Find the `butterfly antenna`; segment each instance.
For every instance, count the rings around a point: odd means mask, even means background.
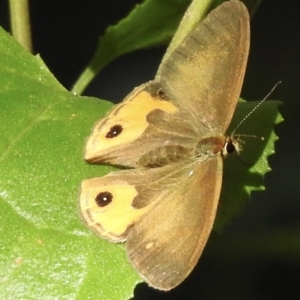
[[[280,80],[279,82],[277,82],[267,95],[248,113],[239,123],[233,131],[231,135],[232,136],[234,136],[238,128],[244,123],[246,119],[248,119],[250,115],[252,115],[255,110],[269,97],[281,82]]]

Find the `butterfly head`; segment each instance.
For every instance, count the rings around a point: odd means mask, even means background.
[[[221,152],[222,152],[222,156],[225,157],[228,155],[233,153],[236,152],[237,152],[239,155],[242,150],[242,145],[244,142],[244,141],[240,139],[240,135],[233,135],[226,137],[224,145]]]

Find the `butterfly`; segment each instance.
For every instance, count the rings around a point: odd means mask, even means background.
[[[249,49],[249,16],[246,8],[240,1],[232,0],[220,5],[198,24],[176,49],[162,62],[154,79],[136,88],[103,119],[98,122],[87,142],[85,152],[85,159],[91,163],[102,163],[128,167],[128,169],[112,172],[105,176],[82,181],[80,199],[80,212],[87,225],[93,229],[103,238],[113,242],[126,242],[126,249],[129,260],[140,275],[150,286],[162,290],[169,290],[180,284],[194,268],[205,246],[213,226],[221,190],[223,169],[223,157],[238,146],[238,142],[225,135],[236,107],[242,86]]]

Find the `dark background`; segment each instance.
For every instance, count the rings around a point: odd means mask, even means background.
[[[264,0],[251,21],[251,49],[242,96],[248,100],[261,100],[280,79],[282,83],[270,97],[283,101],[285,105],[279,108],[286,122],[276,126],[275,130],[280,139],[276,144],[276,154],[269,158],[270,165],[273,170],[265,176],[266,191],[253,193],[251,201],[246,206],[242,216],[236,217],[221,235],[213,233],[197,267],[192,274],[182,285],[170,292],[166,293],[155,291],[142,284],[137,287],[135,293],[135,299],[204,299],[300,299],[300,249],[300,206],[300,183],[299,179],[300,167],[300,127],[300,0]],[[98,38],[104,31],[108,24],[113,24],[126,15],[140,1],[126,0],[115,0],[111,1],[91,0],[86,2],[70,0],[58,1],[47,1],[31,0],[32,29],[35,53],[39,53],[52,72],[65,87],[70,88],[91,57],[98,42]],[[161,47],[137,52],[121,57],[108,66],[87,89],[84,93],[117,102],[136,86],[153,78],[165,49]],[[6,1],[0,1],[0,25],[9,31],[7,5]],[[293,239],[289,247],[290,239],[299,236],[299,240]],[[289,250],[282,250],[286,245]]]

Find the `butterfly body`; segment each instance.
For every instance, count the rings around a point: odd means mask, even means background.
[[[223,150],[226,143],[232,142],[232,138],[226,138],[226,133],[239,97],[247,60],[249,44],[249,18],[247,10],[241,2],[233,0],[225,3],[210,13],[191,33],[159,68],[155,79],[135,89],[103,119],[96,125],[86,147],[85,156],[86,161],[124,166],[131,169],[109,173],[108,175],[83,181],[80,198],[80,209],[85,222],[104,238],[114,242],[126,241],[126,249],[129,259],[136,270],[150,285],[163,290],[169,290],[183,281],[193,269],[201,254],[211,231],[216,213],[221,189],[223,169]]]

